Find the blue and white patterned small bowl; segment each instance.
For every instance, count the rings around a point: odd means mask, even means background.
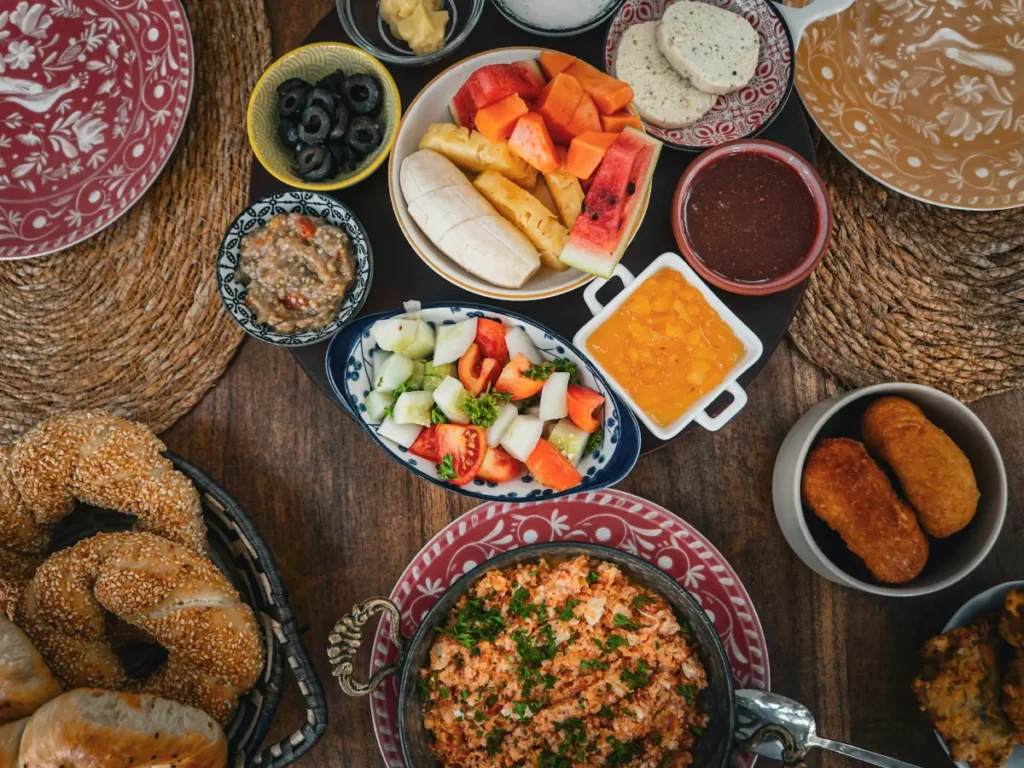
[[[561,357],[576,363],[580,383],[597,391],[606,398],[603,441],[601,447],[581,459],[578,468],[583,478],[581,484],[564,492],[558,492],[540,485],[529,475],[502,484],[490,483],[478,479],[466,486],[458,487],[437,479],[435,466],[378,434],[376,426],[368,423],[365,400],[372,389],[371,382],[374,378],[372,351],[377,347],[370,334],[370,328],[377,320],[405,313],[401,309],[360,318],[334,337],[328,349],[326,363],[328,378],[335,394],[376,443],[391,457],[425,480],[460,494],[487,500],[532,501],[597,490],[615,485],[627,476],[638,459],[641,441],[637,420],[588,360],[567,340],[522,315],[471,303],[462,303],[458,305],[428,304],[422,307],[420,316],[435,326],[451,324],[474,317],[484,317],[522,328],[541,352],[548,358]]]
[[[250,335],[264,342],[285,347],[298,347],[310,345],[331,337],[360,311],[369,293],[373,275],[373,258],[368,236],[363,226],[348,207],[328,195],[305,191],[286,191],[266,197],[252,204],[239,215],[228,229],[219,249],[217,267],[217,281],[224,307],[235,321]],[[237,280],[236,274],[240,263],[240,245],[244,236],[265,225],[277,214],[294,212],[317,217],[347,233],[357,265],[356,281],[347,294],[335,319],[321,330],[284,334],[276,333],[269,326],[255,322],[255,315],[245,303],[247,288]]]

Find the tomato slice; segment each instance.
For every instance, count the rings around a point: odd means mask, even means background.
[[[546,439],[541,439],[529,457],[526,463],[531,475],[540,483],[557,491],[563,491],[574,487],[580,483],[582,479],[581,475],[571,463]]]
[[[458,365],[459,378],[464,387],[475,397],[479,395],[489,386],[493,385],[499,378],[501,371],[501,365],[497,360],[489,357],[482,358],[480,346],[474,342],[460,359]]]
[[[524,354],[520,353],[515,356],[503,369],[495,387],[496,391],[500,393],[511,393],[513,401],[526,399],[540,392],[546,381],[525,378],[522,374],[532,366],[531,362]]]
[[[489,447],[482,465],[477,476],[480,479],[488,482],[501,483],[514,479],[519,474],[522,464],[500,447]]]
[[[503,366],[509,361],[509,353],[505,338],[506,332],[502,323],[484,318],[478,318],[475,342],[479,346],[484,357],[495,359]]]
[[[438,447],[437,442],[436,424],[422,430],[414,443],[408,450],[415,455],[435,463],[439,461],[437,451]]]
[[[569,417],[576,426],[589,433],[594,433],[600,428],[602,422],[597,415],[598,410],[604,405],[605,398],[597,392],[581,385],[571,384],[568,387],[567,397]]]
[[[436,426],[437,444],[437,455],[439,464],[450,454],[452,461],[452,467],[456,476],[448,480],[454,485],[466,485],[476,477],[485,459],[487,447],[486,433],[483,428],[471,425],[440,424]]]

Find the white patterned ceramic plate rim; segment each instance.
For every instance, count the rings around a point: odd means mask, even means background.
[[[328,352],[327,371],[332,388],[378,445],[392,458],[421,477],[447,490],[485,500],[529,501],[555,498],[576,492],[609,486],[621,481],[635,465],[640,449],[640,436],[638,422],[593,366],[572,344],[526,317],[507,311],[497,311],[482,305],[464,303],[457,305],[426,305],[420,312],[421,317],[437,327],[476,317],[486,317],[500,321],[508,328],[523,328],[546,359],[565,358],[576,364],[580,383],[605,396],[603,439],[600,447],[581,459],[577,467],[582,477],[581,485],[563,493],[541,486],[529,474],[501,484],[476,479],[466,486],[455,486],[437,478],[435,465],[378,434],[378,426],[369,422],[365,400],[372,390],[371,382],[376,379],[372,357],[376,344],[370,333],[373,322],[384,317],[402,314],[401,310],[364,318],[347,333],[359,333],[359,341],[348,350],[347,335],[339,336]],[[340,341],[345,348],[335,350]],[[338,367],[344,361],[344,371]]]
[[[714,591],[729,600],[727,606],[718,595],[713,598],[740,623],[722,638],[738,687],[771,689],[770,666],[766,640],[755,606],[740,579],[721,552],[693,526],[671,512],[643,498],[615,489],[605,489],[538,503],[489,502],[474,508],[441,530],[417,554],[399,577],[389,597],[402,611],[402,632],[410,637],[430,607],[464,573],[498,554],[544,541],[545,537],[537,533],[537,524],[542,522],[551,533],[547,540],[557,542],[592,542],[626,551],[661,568],[678,581],[709,611],[700,585],[714,579]],[[371,716],[378,745],[388,768],[405,768],[397,730],[397,677],[391,677],[371,694]],[[369,668],[370,673],[395,660],[396,650],[388,636],[388,621],[384,618],[377,627]],[[629,534],[620,542],[611,541],[599,524],[587,524],[604,513],[620,521]],[[558,508],[592,504],[598,507],[577,529],[568,524],[571,513],[560,512]],[[757,755],[747,753],[734,755],[734,768],[752,768]],[[452,572],[465,548],[471,547],[470,557]],[[679,565],[677,552],[684,554],[687,566],[684,573]],[[444,577],[435,577],[438,567],[446,564]]]
[[[235,321],[250,335],[264,342],[284,347],[302,347],[328,339],[359,313],[367,298],[373,278],[373,262],[371,246],[363,225],[348,207],[327,195],[315,192],[295,190],[278,193],[258,200],[243,211],[230,226],[219,249],[217,265],[218,287],[224,307]],[[286,334],[278,334],[265,325],[256,323],[254,314],[245,303],[247,288],[237,280],[236,273],[240,260],[240,240],[255,229],[264,226],[276,214],[294,212],[322,218],[329,224],[346,231],[357,263],[357,279],[346,296],[335,320],[321,330]]]
[[[682,128],[664,128],[644,120],[646,132],[671,146],[690,151],[701,151],[731,141],[755,137],[767,129],[782,111],[794,86],[793,41],[788,25],[770,0],[699,0],[719,7],[738,11],[756,29],[759,39],[759,59],[753,79],[748,85],[736,92],[720,95],[710,111],[693,124]],[[605,69],[614,76],[615,51],[623,34],[633,24],[660,19],[666,7],[677,0],[626,0],[609,27],[605,43]]]
[[[25,246],[0,246],[0,262],[27,259],[53,254],[78,244],[105,230],[123,216],[140,200],[153,184],[171,159],[183,132],[191,105],[195,83],[195,54],[189,21],[181,0],[160,0],[169,15],[176,23],[167,25],[176,30],[174,36],[184,58],[178,61],[179,73],[185,84],[183,107],[171,111],[164,138],[158,143],[157,150],[129,194],[121,202],[100,216],[91,217],[92,225],[57,238],[36,242]],[[110,160],[121,156],[121,152],[113,152]]]

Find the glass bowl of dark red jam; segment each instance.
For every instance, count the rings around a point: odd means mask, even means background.
[[[678,246],[693,269],[710,283],[729,292],[750,295],[765,295],[789,289],[807,279],[823,257],[831,238],[833,220],[829,197],[815,168],[797,153],[781,145],[763,140],[741,140],[706,151],[690,164],[678,182],[673,203],[673,229]]]

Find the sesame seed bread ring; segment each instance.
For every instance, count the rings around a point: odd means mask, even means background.
[[[5,550],[0,547],[0,611],[9,618],[13,618],[17,607],[41,559],[37,557],[23,555]]]
[[[65,413],[48,419],[27,432],[15,443],[9,457],[10,477],[24,505],[39,525],[52,525],[70,513],[76,500],[136,516],[135,530],[151,532],[177,542],[199,553],[206,553],[206,534],[199,495],[188,479],[175,470],[171,462],[161,455],[167,447],[144,426],[101,411]],[[0,545],[7,545],[1,537]]]
[[[201,709],[224,724],[236,710],[238,696],[253,687],[263,668],[264,654],[260,630],[251,608],[241,602],[238,592],[210,561],[177,544],[149,533],[102,533],[51,556],[39,567],[23,598],[17,617],[58,679],[68,688],[86,687],[145,691]],[[111,643],[110,615],[143,632],[168,651],[168,661],[152,675],[140,681],[129,678]]]
[[[40,553],[46,550],[50,541],[50,531],[48,527],[38,523],[23,501],[21,496],[14,484],[9,465],[11,446],[0,446],[0,547],[22,553]]]

